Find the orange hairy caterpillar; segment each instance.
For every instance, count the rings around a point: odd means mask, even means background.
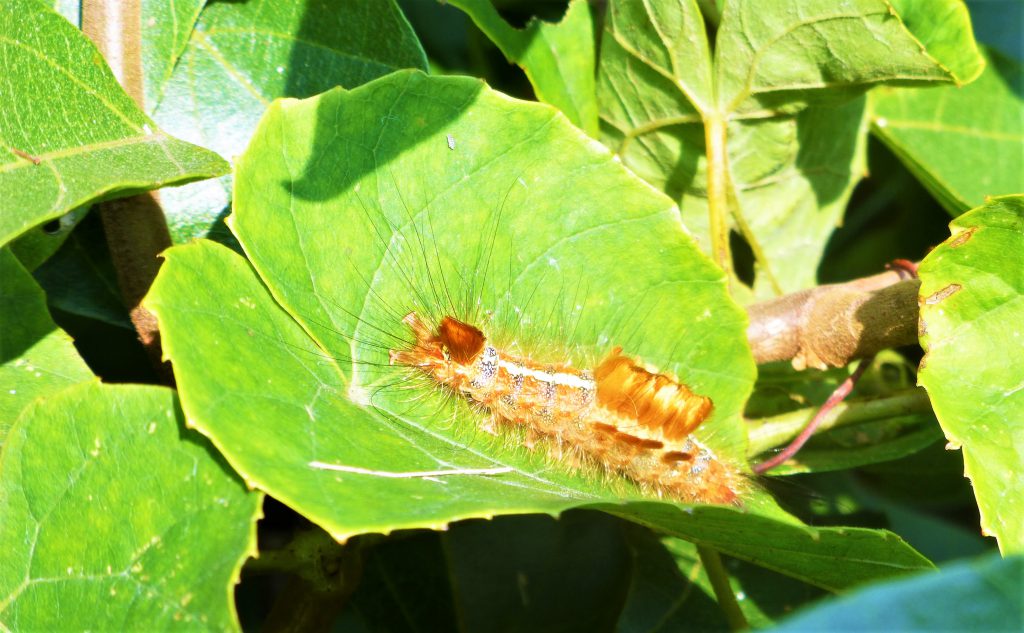
[[[470,424],[512,444],[527,446],[541,460],[567,466],[569,471],[607,475],[634,483],[641,492],[686,503],[740,504],[748,481],[736,462],[713,450],[706,440],[718,430],[702,428],[700,439],[693,433],[719,411],[699,382],[682,381],[620,353],[637,347],[671,358],[678,349],[702,349],[701,339],[685,339],[686,326],[673,318],[678,331],[659,335],[663,351],[638,337],[653,330],[645,321],[665,315],[658,307],[663,300],[652,293],[631,297],[594,274],[603,266],[561,268],[553,249],[524,258],[530,242],[523,243],[514,227],[529,221],[530,214],[512,212],[509,202],[529,186],[519,177],[478,224],[466,223],[445,208],[432,209],[408,198],[393,174],[364,198],[357,185],[353,197],[365,238],[354,240],[370,256],[343,265],[363,302],[344,305],[328,295],[320,298],[352,321],[353,330],[330,329],[344,338],[351,354],[336,358],[353,364],[349,398],[376,409],[398,425],[408,421],[414,430],[449,418]],[[460,469],[416,469],[401,476],[419,476],[463,473]],[[313,461],[314,468],[349,471],[353,468]],[[416,410],[432,402],[442,407],[422,415]],[[464,472],[495,474],[510,471],[472,468]],[[717,272],[700,278],[699,283],[718,283]],[[575,292],[566,292],[566,277],[577,280]],[[713,314],[705,307],[696,320],[709,320]],[[596,354],[613,350],[599,363]]]
[[[497,432],[505,424],[526,426],[528,446],[541,437],[554,443],[559,452],[573,462],[592,462],[632,479],[641,488],[685,502],[738,503],[742,477],[734,468],[719,460],[711,450],[690,435],[710,415],[713,405],[709,398],[693,394],[686,386],[666,375],[651,372],[621,354],[621,348],[614,348],[592,372],[565,365],[542,364],[529,358],[503,352],[490,345],[480,329],[449,316],[443,317],[434,331],[413,311],[403,319],[416,338],[410,347],[390,351],[390,362],[419,370],[450,391],[491,412],[490,431]]]

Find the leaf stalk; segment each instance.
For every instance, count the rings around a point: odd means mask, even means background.
[[[924,389],[912,388],[884,398],[859,399],[843,401],[830,409],[822,418],[816,428],[819,432],[843,426],[902,416],[930,414],[932,406]],[[754,456],[791,441],[807,426],[808,420],[818,412],[819,407],[808,407],[774,416],[748,421],[748,456]]]
[[[732,273],[732,260],[729,241],[729,171],[727,149],[727,120],[723,114],[716,112],[708,112],[704,114],[705,138],[705,148],[707,160],[707,192],[709,211],[709,223],[712,258],[727,275]]]
[[[698,545],[697,550],[701,561],[707,574],[719,604],[732,631],[739,631],[749,629],[749,625],[739,606],[735,595],[730,585],[728,575],[717,551],[706,546]]]

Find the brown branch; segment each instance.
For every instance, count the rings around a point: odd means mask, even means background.
[[[796,369],[842,367],[857,359],[867,358],[884,349],[917,343],[919,279],[908,279],[905,270],[891,270],[884,273],[840,284],[829,284],[748,306],[750,322],[747,334],[757,364],[789,360]]]
[[[101,203],[98,207],[122,297],[141,342],[164,381],[169,383],[173,380],[169,365],[163,362],[157,321],[153,314],[140,305],[162,263],[158,255],[172,244],[166,220],[155,193],[151,192]],[[83,32],[95,43],[123,87],[139,106],[143,107],[143,74],[141,50],[141,0],[83,0],[81,7]]]

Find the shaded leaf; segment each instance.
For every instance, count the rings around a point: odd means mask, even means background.
[[[1024,4],[1017,0],[966,0],[970,12],[972,24],[978,41],[999,50],[1002,54],[1013,57],[1016,61],[1024,63],[1024,49],[1021,45],[1020,32],[1020,25],[1024,23]]]
[[[33,272],[61,248],[79,222],[87,216],[90,207],[80,207],[64,214],[57,219],[49,221],[23,233],[10,243],[10,249],[26,269]]]
[[[53,323],[46,306],[46,298],[42,290],[7,248],[0,250],[0,386],[0,446],[4,443],[8,430],[24,407],[38,397],[55,393],[73,384],[90,380],[93,374],[79,356],[70,338]]]
[[[995,52],[986,54],[989,63],[978,80],[965,87],[947,87],[927,89],[885,88],[873,93],[872,131],[895,153],[952,216],[984,203],[986,196],[1024,192],[1024,66]]]
[[[1021,254],[1024,250],[1024,196],[1006,196],[991,199],[988,203],[961,216],[950,224],[952,236],[925,258],[920,267],[921,341],[926,352],[919,379],[928,391],[937,417],[949,441],[963,449],[966,476],[972,480],[981,514],[983,531],[996,537],[1003,552],[1024,552],[1024,412],[1024,280]]]
[[[117,283],[116,274],[107,248],[101,220],[96,213],[84,219],[67,238],[63,245],[49,259],[32,273],[46,294],[47,304],[53,309],[134,331]]]
[[[630,560],[623,532],[623,522],[603,513],[574,511],[566,513],[555,520],[548,516],[526,515],[495,518],[492,522],[470,521],[459,523],[441,535],[460,631],[484,633],[495,631],[609,631],[614,629],[630,574]]]
[[[738,417],[753,377],[741,311],[728,299],[722,274],[701,255],[683,231],[672,203],[623,170],[607,152],[547,107],[513,101],[465,78],[432,78],[410,72],[393,75],[352,91],[335,90],[312,100],[280,102],[272,107],[239,165],[233,226],[256,270],[228,250],[203,242],[172,249],[146,303],[159,317],[166,352],[173,359],[184,408],[245,478],[303,513],[340,539],[356,534],[416,527],[440,528],[457,519],[526,512],[553,513],[587,504],[697,540],[829,587],[929,565],[899,540],[881,532],[812,531],[796,524],[755,487],[745,498],[745,509],[650,502],[625,480],[559,468],[542,450],[526,451],[517,433],[498,438],[479,430],[482,415],[388,364],[387,348],[406,335],[400,316],[415,308],[425,315],[449,312],[473,319],[474,308],[489,311],[482,323],[499,343],[515,337],[521,348],[584,363],[616,341],[714,399],[716,413],[699,434],[722,455],[741,462],[745,433]],[[418,476],[422,471],[498,468],[490,477],[471,472]],[[805,557],[763,546],[766,539],[807,550]],[[836,554],[857,559],[848,572],[834,573]],[[310,467],[312,461],[341,465],[347,473]],[[317,119],[337,122],[329,131],[318,126]]]
[[[502,18],[489,0],[451,0],[451,4],[465,11],[475,23],[498,47],[509,61],[523,68],[539,100],[557,107],[577,126],[593,136],[597,135],[597,108],[595,86],[594,16],[586,0],[571,0],[564,16],[559,23],[550,23],[534,18],[522,30],[514,28]]]
[[[940,630],[968,630],[1009,631],[1020,630],[1024,622],[1024,558],[1017,555],[1002,561],[996,554],[970,562],[951,565],[940,570],[873,586],[850,595],[837,598],[800,613],[782,623],[773,631],[809,631],[818,630],[841,631],[890,630],[913,631]]]
[[[400,68],[426,68],[425,56],[410,26],[392,0],[363,0],[280,2],[273,0],[253,0],[244,3],[226,2],[210,3],[203,11],[187,45],[164,88],[163,97],[153,117],[166,129],[231,159],[243,151],[259,119],[273,99],[281,97],[307,97],[335,86],[354,87]],[[231,178],[227,177],[160,194],[174,242],[181,243],[203,235],[226,243],[232,240],[222,223],[231,198]]]
[[[941,439],[942,435],[935,423],[934,416],[926,414],[908,416],[890,417],[881,421],[834,429],[815,436],[795,457],[771,471],[771,476],[848,469],[864,465],[895,460],[923,449]]]
[[[0,626],[12,630],[42,630],[237,629],[231,593],[243,559],[255,551],[254,525],[262,495],[247,492],[241,482],[212,456],[206,442],[184,430],[172,390],[139,386],[108,386],[90,382],[66,390],[26,409],[11,432],[0,462],[0,600]],[[114,507],[130,512],[130,520],[110,510]]]
[[[453,631],[459,628],[446,555],[442,545],[440,532],[400,532],[368,549],[361,579],[350,601],[335,623],[335,630],[359,632],[389,631],[395,633],[423,631],[423,622],[438,630]]]
[[[0,75],[0,101],[6,105],[0,130],[0,244],[4,244],[34,226],[93,200],[122,195],[224,174],[228,166],[217,155],[174,138],[157,129],[122,90],[92,43],[65,19],[35,0],[12,0],[0,6],[0,31],[6,35],[0,42],[0,59],[4,60],[6,71]],[[30,107],[35,103],[45,103],[46,107]]]
[[[649,531],[635,527],[627,532],[633,560],[632,584],[616,630],[644,632],[663,630],[689,630],[693,631],[728,630],[728,625],[694,545],[678,539],[659,538]],[[759,567],[728,558],[725,562],[731,586],[741,610],[752,628],[768,627],[780,616],[824,594],[822,590],[783,577]]]

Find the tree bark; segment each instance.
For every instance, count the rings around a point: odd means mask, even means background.
[[[163,361],[156,316],[140,305],[162,265],[158,255],[172,244],[169,229],[156,193],[148,192],[101,203],[97,207],[100,214],[121,294],[139,338],[158,373],[168,385],[174,380],[169,365]],[[143,75],[141,51],[141,0],[83,0],[81,5],[82,29],[102,53],[121,85],[139,106],[144,109]]]
[[[905,272],[892,270],[877,275],[840,284],[829,284],[748,306],[749,323],[747,334],[757,364],[789,360],[798,371],[807,368],[822,369],[845,366],[854,360],[870,356],[884,349],[914,344],[918,339],[918,290],[921,284],[918,279],[905,279]]]

